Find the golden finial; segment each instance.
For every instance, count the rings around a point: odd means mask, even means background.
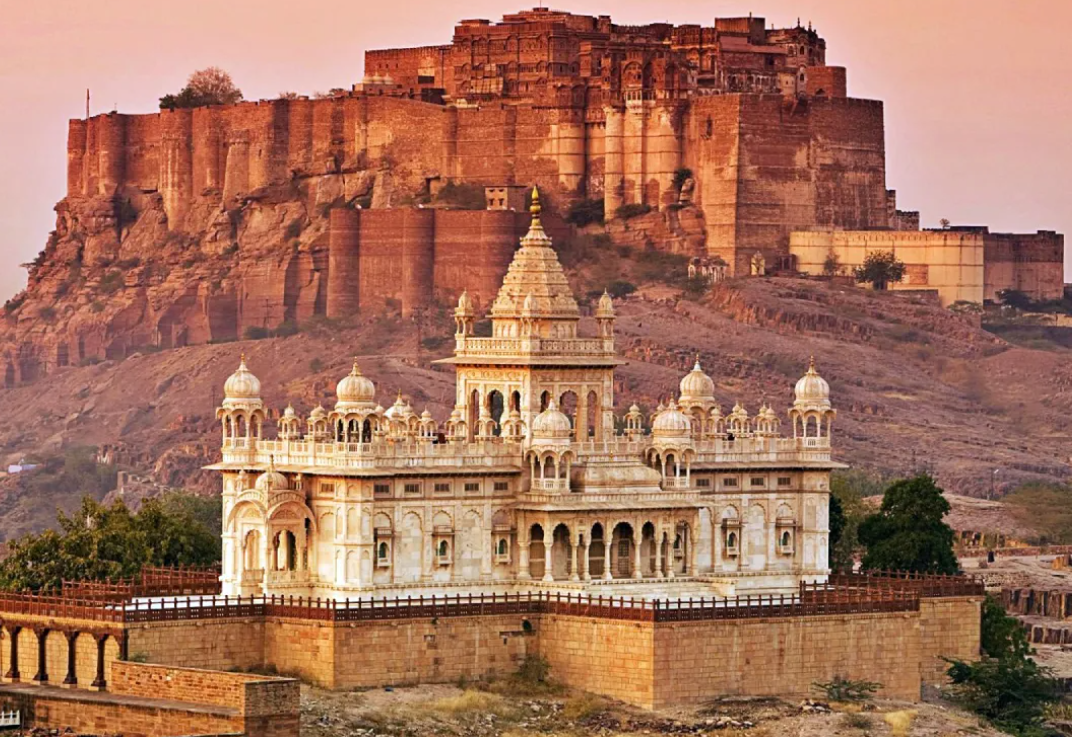
[[[530,208],[530,212],[537,221],[542,210],[539,200],[539,195],[538,188],[535,184],[532,191],[532,195]]]
[[[809,372],[815,372],[816,370],[814,355],[811,355],[809,361]]]
[[[361,372],[359,368],[358,361],[356,355],[353,359],[353,364],[352,368],[351,375],[356,376],[360,376]]]
[[[246,364],[246,356],[244,352],[240,352],[240,368],[244,368]]]

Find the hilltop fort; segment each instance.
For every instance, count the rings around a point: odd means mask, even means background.
[[[828,65],[826,43],[812,27],[772,28],[760,17],[714,19],[714,25],[617,25],[607,18],[540,9],[505,15],[501,21],[464,20],[448,45],[366,52],[366,77],[350,91],[324,99],[284,99],[132,115],[114,113],[69,122],[67,195],[57,206],[57,229],[31,268],[28,290],[8,303],[1,346],[6,387],[66,365],[125,356],[138,350],[233,339],[322,316],[329,318],[394,310],[413,316],[431,304],[450,305],[466,290],[479,308],[492,297],[525,228],[523,187],[535,184],[545,193],[546,223],[558,243],[568,243],[572,229],[561,219],[571,206],[586,202],[614,221],[651,210],[648,245],[711,260],[727,277],[790,271],[818,274],[830,254],[847,270],[873,249],[895,250],[909,268],[899,288],[936,290],[944,303],[992,301],[1001,289],[1019,289],[1035,299],[1054,299],[1062,293],[1063,237],[1051,232],[1008,236],[978,228],[920,231],[918,213],[901,211],[886,181],[882,102],[848,97],[846,69]],[[489,191],[486,209],[458,209],[445,193]]]

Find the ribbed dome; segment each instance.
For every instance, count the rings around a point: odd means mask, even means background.
[[[614,311],[612,298],[606,290],[599,299],[596,311],[596,317],[601,318],[610,318],[614,317]]]
[[[683,378],[680,383],[680,391],[682,400],[701,402],[715,402],[714,392],[715,386],[713,381],[702,369],[698,358],[692,371]]]
[[[568,439],[572,433],[572,427],[569,419],[565,414],[558,410],[556,403],[552,399],[547,408],[533,419],[532,434],[534,438],[545,439]]]
[[[389,419],[401,419],[406,413],[406,408],[407,406],[402,397],[401,391],[399,391],[395,403],[385,411],[384,416]]]
[[[322,420],[327,417],[327,413],[323,406],[318,404],[310,413],[310,420],[315,421]]]
[[[827,409],[831,407],[829,396],[829,383],[816,372],[814,358],[811,358],[806,374],[795,385],[795,406],[800,407],[805,406],[809,408]]]
[[[261,383],[253,373],[249,371],[244,355],[241,355],[239,368],[226,380],[224,387],[224,404],[237,401],[239,402],[260,401]]]
[[[289,488],[289,484],[285,476],[275,470],[274,461],[270,461],[268,469],[258,477],[255,483],[255,488],[260,491],[268,492],[286,490]]]
[[[292,405],[288,404],[283,414],[283,419],[288,420],[292,420],[297,419],[297,415],[295,410]]]
[[[691,432],[691,422],[688,416],[681,412],[676,403],[672,402],[669,406],[656,416],[652,425],[652,435],[656,437],[670,438],[679,437],[688,437]]]
[[[467,291],[463,291],[459,298],[455,313],[457,315],[461,316],[472,315],[474,311],[474,305]]]
[[[337,409],[349,406],[373,406],[375,399],[375,386],[373,382],[362,374],[356,360],[350,373],[339,382],[336,389],[337,399]]]

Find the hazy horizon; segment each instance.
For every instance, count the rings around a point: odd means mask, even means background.
[[[853,0],[766,0],[707,3],[667,0],[657,6],[634,0],[554,2],[553,8],[588,14],[610,14],[617,23],[675,22],[711,24],[715,16],[757,15],[779,27],[811,22],[827,43],[827,63],[848,67],[849,96],[882,100],[885,104],[887,187],[897,190],[900,208],[921,211],[923,227],[936,227],[943,217],[955,224],[987,225],[996,232],[1072,231],[1072,214],[1068,207],[1072,153],[1068,119],[1072,116],[1072,59],[1064,50],[1064,29],[1072,24],[1072,2],[978,0],[904,0],[861,3]],[[161,95],[181,89],[190,71],[212,65],[225,68],[250,100],[274,98],[283,90],[307,94],[360,82],[364,49],[449,43],[456,21],[480,16],[494,20],[529,4],[484,1],[339,5],[298,16],[294,3],[192,0],[155,15],[127,0],[96,0],[91,4],[56,0],[6,7],[0,33],[0,226],[0,301],[25,287],[25,271],[19,267],[43,248],[56,219],[52,206],[65,195],[67,120],[84,117],[86,88],[91,90],[91,114],[153,112]]]

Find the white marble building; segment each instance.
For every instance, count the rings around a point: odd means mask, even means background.
[[[765,405],[752,417],[740,404],[724,415],[714,399],[714,383],[698,365],[680,381],[680,397],[646,419],[635,405],[619,417],[614,411],[614,308],[606,294],[596,310],[597,336],[578,336],[579,309],[539,218],[538,199],[531,228],[521,243],[490,312],[492,337],[474,336],[475,311],[467,294],[458,301],[455,355],[443,361],[457,367],[456,407],[444,422],[417,412],[400,397],[386,410],[377,404],[375,386],[357,367],[339,382],[334,409],[316,408],[303,420],[289,406],[280,419],[276,439],[267,439],[259,382],[243,362],[225,384],[222,462],[210,467],[222,475],[224,507],[223,578],[224,594],[286,594],[332,597],[551,587],[613,593],[674,590],[715,594],[786,592],[827,576],[829,473],[840,465],[831,460],[831,408],[828,385],[811,365],[797,384],[786,422],[792,435],[781,436],[779,414]]]

